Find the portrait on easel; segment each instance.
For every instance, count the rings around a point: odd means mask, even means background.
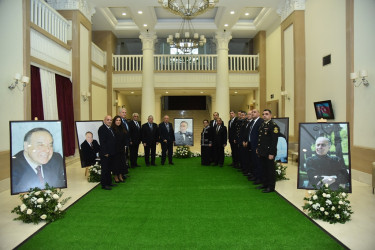
[[[11,195],[19,193],[27,192],[31,189],[36,187],[44,189],[47,182],[50,187],[61,188],[67,188],[65,162],[63,156],[62,125],[62,121],[10,121],[10,129],[11,183]]]
[[[351,192],[351,176],[349,134],[349,124],[345,122],[341,123],[300,123],[299,132],[299,154],[298,179],[297,189],[317,189],[326,184],[333,190],[337,190],[341,187],[348,192]]]

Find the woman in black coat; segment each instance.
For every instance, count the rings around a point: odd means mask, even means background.
[[[120,116],[115,116],[112,122],[111,127],[114,133],[115,137],[116,144],[115,146],[116,150],[116,154],[114,155],[113,162],[112,175],[113,173],[114,177],[116,183],[123,182],[124,182],[124,178],[122,174],[122,173],[126,172],[126,156],[125,151],[127,131],[125,129],[122,124],[122,121]]]

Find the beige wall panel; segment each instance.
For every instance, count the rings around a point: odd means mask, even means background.
[[[80,90],[86,92],[90,92],[89,88],[90,78],[90,73],[91,61],[89,55],[89,50],[91,43],[88,29],[84,26],[85,25],[80,24]],[[89,109],[89,101],[84,102],[82,97],[81,100],[81,104],[80,102],[81,108],[81,120],[88,120],[90,119],[89,114],[90,114]]]
[[[106,105],[107,101],[107,90],[104,88],[94,85],[91,86],[92,91],[91,95],[92,107],[92,120],[103,120],[104,117],[107,113],[107,109]]]

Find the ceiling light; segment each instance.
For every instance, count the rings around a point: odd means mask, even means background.
[[[233,14],[231,15],[235,14],[235,11],[231,11],[230,14]]]
[[[230,26],[228,24],[224,24],[225,28],[226,27]]]
[[[126,16],[126,13],[124,12],[121,14],[124,16]]]
[[[202,14],[208,10],[214,8],[215,4],[220,0],[197,0],[193,1],[189,0],[158,0],[159,4],[160,4],[165,8],[174,14],[182,16],[184,18],[191,18],[199,15]]]
[[[143,14],[143,11],[138,11],[138,14]]]
[[[170,92],[167,91],[164,93],[168,94]]]
[[[250,15],[248,14],[250,13],[245,13],[246,16]]]
[[[147,27],[147,24],[143,24],[144,27]]]
[[[239,92],[236,91],[233,93],[237,94]]]
[[[201,94],[205,92],[201,91],[200,94],[201,92]]]
[[[134,94],[134,92],[132,91],[129,93]]]

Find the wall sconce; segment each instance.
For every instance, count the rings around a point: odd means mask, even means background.
[[[14,77],[15,81],[15,82],[9,85],[8,87],[11,91],[12,90],[17,87],[20,88],[18,87],[19,85],[17,84],[22,83],[22,89],[20,89],[22,92],[27,85],[28,82],[29,84],[29,77],[25,76],[23,76],[19,73],[16,73]]]
[[[114,105],[113,106],[117,107],[118,103],[118,102],[117,98],[115,101],[114,99]]]
[[[362,84],[367,87],[368,85],[369,87],[369,83],[366,78],[368,75],[368,74],[367,70],[360,70],[359,73],[355,72],[354,73],[350,73],[350,79],[353,80],[353,83],[355,87],[359,87]],[[362,78],[358,84],[357,83],[357,78]]]
[[[285,99],[290,100],[290,96],[289,96],[287,91],[281,91],[281,96],[285,97]]]
[[[91,93],[89,92],[82,91],[81,94],[82,97],[84,102],[88,101],[88,100],[91,95]]]

